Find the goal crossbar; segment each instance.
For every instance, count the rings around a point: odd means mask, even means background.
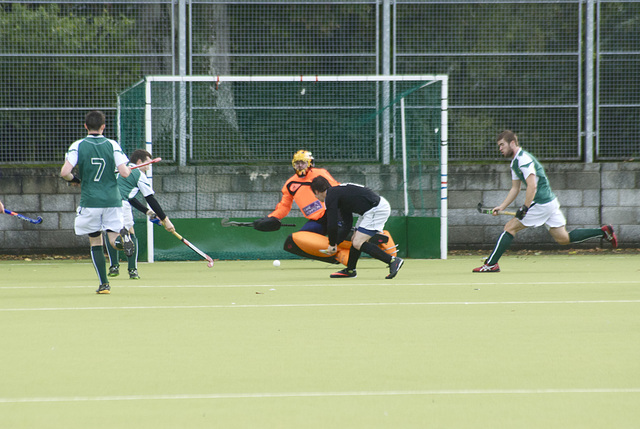
[[[437,81],[448,82],[448,75],[442,75],[351,75],[347,76],[329,75],[305,75],[273,76],[186,76],[164,75],[152,75],[144,77],[144,80],[150,82],[348,82],[369,81],[373,82],[414,81]]]

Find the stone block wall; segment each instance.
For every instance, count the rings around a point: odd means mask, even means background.
[[[293,172],[288,165],[264,167],[232,165],[224,166],[154,167],[154,187],[158,200],[172,219],[193,218],[198,209],[198,217],[210,218],[233,217],[261,217],[273,210],[280,199],[280,189]],[[44,218],[42,225],[33,225],[9,216],[0,216],[0,253],[75,252],[84,252],[88,243],[87,237],[76,237],[73,231],[75,211],[79,201],[79,188],[69,186],[58,177],[59,168],[0,168],[0,198],[9,209]],[[567,218],[569,230],[578,227],[597,227],[607,222],[615,226],[622,247],[640,247],[640,163],[546,163],[545,168]],[[479,214],[476,209],[477,203],[492,207],[502,202],[511,186],[508,163],[489,164],[455,164],[449,166],[449,245],[451,249],[491,248],[508,218]],[[364,184],[384,195],[391,203],[394,216],[401,216],[403,204],[401,169],[397,165],[324,165],[338,181]],[[522,231],[514,241],[513,248],[544,248],[557,246],[543,227]],[[412,180],[410,189],[416,180],[438,192],[440,181],[438,175],[426,170],[420,178]],[[601,244],[598,239],[578,245],[582,247],[595,247]],[[524,195],[522,191],[514,205],[514,209],[522,202]],[[295,206],[289,216],[299,217],[299,210]]]

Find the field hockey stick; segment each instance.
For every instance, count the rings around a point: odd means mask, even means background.
[[[221,218],[221,226],[224,227],[232,227],[230,226],[239,227],[254,227],[254,223],[252,222],[247,222],[231,221],[227,218],[223,218],[222,220]],[[279,226],[286,227],[296,227],[296,225],[294,224],[287,224],[283,223]]]
[[[163,159],[159,157],[157,158],[155,158],[148,162],[143,163],[133,166],[130,167],[130,169],[135,169],[148,165],[159,162]]]
[[[14,216],[22,220],[27,221],[33,224],[39,224],[43,221],[42,217],[38,216],[37,219],[33,219],[21,214],[5,209],[4,208],[4,213]]]
[[[208,261],[208,267],[211,268],[213,267],[214,263],[213,259],[209,256],[203,252],[183,237],[176,231],[171,232],[186,245],[196,252],[197,253],[203,258]]]
[[[478,203],[477,209],[479,213],[486,214],[493,214],[493,209],[485,208],[482,207],[482,203]],[[515,216],[516,212],[506,211],[498,211],[497,214],[500,215],[504,215]]]

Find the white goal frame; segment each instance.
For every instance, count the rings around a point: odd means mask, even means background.
[[[152,82],[213,82],[217,83],[230,82],[354,82],[361,81],[384,82],[404,81],[441,82],[440,161],[440,224],[440,259],[446,259],[448,248],[448,116],[448,75],[400,75],[322,76],[313,75],[303,76],[172,76],[154,76],[145,76],[145,135],[146,149],[152,154]],[[382,157],[383,164],[388,164],[391,145],[389,135],[390,114],[389,109],[385,109],[382,115],[383,128]],[[404,193],[404,215],[408,215],[408,199],[406,145],[403,137],[402,141]],[[154,262],[153,224],[147,221],[148,253],[148,262]],[[186,85],[181,85],[179,89],[179,115],[186,118]],[[382,92],[382,102],[385,107],[391,102],[389,85],[383,85]],[[186,153],[186,129],[179,132],[180,145],[179,150]],[[404,138],[404,97],[401,101],[401,131]],[[152,181],[152,167],[148,172],[149,180]]]

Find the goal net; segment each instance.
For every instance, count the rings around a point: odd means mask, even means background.
[[[167,163],[177,166],[225,165],[242,169],[241,163],[289,164],[293,153],[302,148],[310,151],[325,165],[334,162],[354,164],[379,164],[396,166],[398,179],[392,181],[396,191],[402,194],[402,208],[396,206],[401,215],[411,219],[436,218],[440,220],[438,257],[446,258],[447,180],[447,75],[391,75],[387,76],[149,76],[118,95],[118,140],[127,154],[138,148],[144,148]],[[169,214],[173,218],[211,218],[211,212],[199,212],[196,203],[193,210],[184,210],[184,203],[179,212]],[[153,250],[153,229],[148,224],[148,248]],[[242,216],[235,210],[225,214],[217,213],[221,217]],[[149,252],[148,259],[153,261],[153,252]],[[182,201],[189,196],[181,195]]]

